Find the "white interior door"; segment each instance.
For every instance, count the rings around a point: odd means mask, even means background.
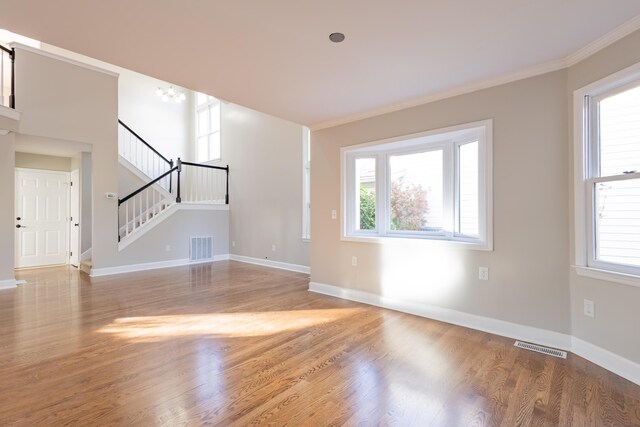
[[[69,173],[64,172],[22,169],[16,169],[15,193],[16,199],[15,207],[16,213],[16,268],[63,264],[68,262],[68,192]]]
[[[79,170],[75,170],[71,172],[70,185],[70,230],[69,263],[75,266],[79,266],[80,260],[80,199]]]

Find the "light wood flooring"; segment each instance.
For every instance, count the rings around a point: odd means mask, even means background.
[[[229,261],[214,263],[91,279],[73,269],[64,267],[20,271],[16,275],[29,283],[13,290],[0,291],[0,425],[49,426],[72,425],[170,426],[197,425],[245,426],[249,425],[332,426],[346,425],[457,426],[640,426],[640,387],[572,354],[565,360],[513,348],[513,340],[406,314],[307,292],[309,276]]]

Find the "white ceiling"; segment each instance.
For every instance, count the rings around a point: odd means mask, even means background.
[[[0,27],[48,43],[302,124],[317,125],[344,120],[395,105],[411,103],[428,97],[502,77],[565,58],[640,15],[640,1],[636,0],[384,0],[243,0],[239,1],[167,0],[52,1],[32,0],[0,0]],[[329,32],[345,32],[346,40],[339,45],[328,41]]]

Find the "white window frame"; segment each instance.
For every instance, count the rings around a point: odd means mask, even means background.
[[[302,133],[303,131],[302,140],[302,174],[303,178],[302,199],[302,241],[310,241],[311,237],[311,224],[310,219],[311,215],[310,194],[310,172],[311,167],[310,148],[310,129],[303,126]]]
[[[640,287],[640,268],[630,267],[619,264],[597,260],[595,254],[594,188],[596,183],[615,180],[640,178],[640,173],[627,174],[608,177],[596,177],[594,172],[597,167],[598,146],[592,139],[597,123],[595,119],[597,112],[593,110],[592,105],[604,96],[610,96],[627,88],[634,83],[640,82],[640,62],[586,86],[574,91],[573,101],[574,143],[574,210],[575,252],[574,267],[578,275],[634,286]]]
[[[222,103],[218,99],[205,94],[202,94],[208,97],[206,103],[198,104],[197,98],[199,94],[195,93],[193,94],[195,115],[193,123],[194,123],[195,147],[195,157],[197,162],[204,163],[211,163],[220,161],[222,158]],[[216,130],[212,130],[209,123],[209,132],[202,135],[199,134],[199,124],[198,120],[200,112],[205,111],[207,112],[207,120],[211,119],[209,110],[215,105],[219,105],[219,110],[220,128]],[[199,138],[206,136],[207,138],[207,148],[209,155],[206,157],[211,157],[211,146],[209,142],[209,137],[215,133],[219,133],[220,157],[203,160],[198,158],[199,148]]]
[[[470,123],[345,147],[341,148],[341,240],[376,243],[388,243],[402,241],[430,242],[459,245],[474,249],[493,251],[492,130],[493,121],[489,119]],[[438,149],[443,149],[443,185],[444,189],[443,212],[444,216],[442,232],[434,232],[391,230],[389,226],[390,200],[388,196],[391,181],[390,176],[389,157],[393,155],[417,153]],[[458,171],[457,153],[460,146],[473,141],[478,141],[479,180],[479,238],[467,236],[456,233],[458,221],[457,197],[459,190],[457,181]],[[355,160],[361,158],[376,158],[376,230],[356,230],[356,218]]]

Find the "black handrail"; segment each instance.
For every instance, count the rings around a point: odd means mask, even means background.
[[[178,170],[179,166],[176,166],[161,175],[128,195],[121,199],[118,199],[118,206],[135,196],[146,189],[170,174],[177,170]]]
[[[227,165],[226,167],[216,166],[203,164],[181,161],[182,164],[185,165],[200,167],[215,169],[228,171],[229,167]]]
[[[118,120],[119,124],[120,124],[131,133],[139,140],[143,143],[156,154],[161,158],[168,164],[171,165],[172,161],[167,159],[141,137],[139,135],[123,122],[119,119]]]
[[[0,50],[4,51],[8,54],[11,61],[11,92],[9,98],[9,107],[15,110],[15,48],[9,49],[1,45],[0,46]]]

